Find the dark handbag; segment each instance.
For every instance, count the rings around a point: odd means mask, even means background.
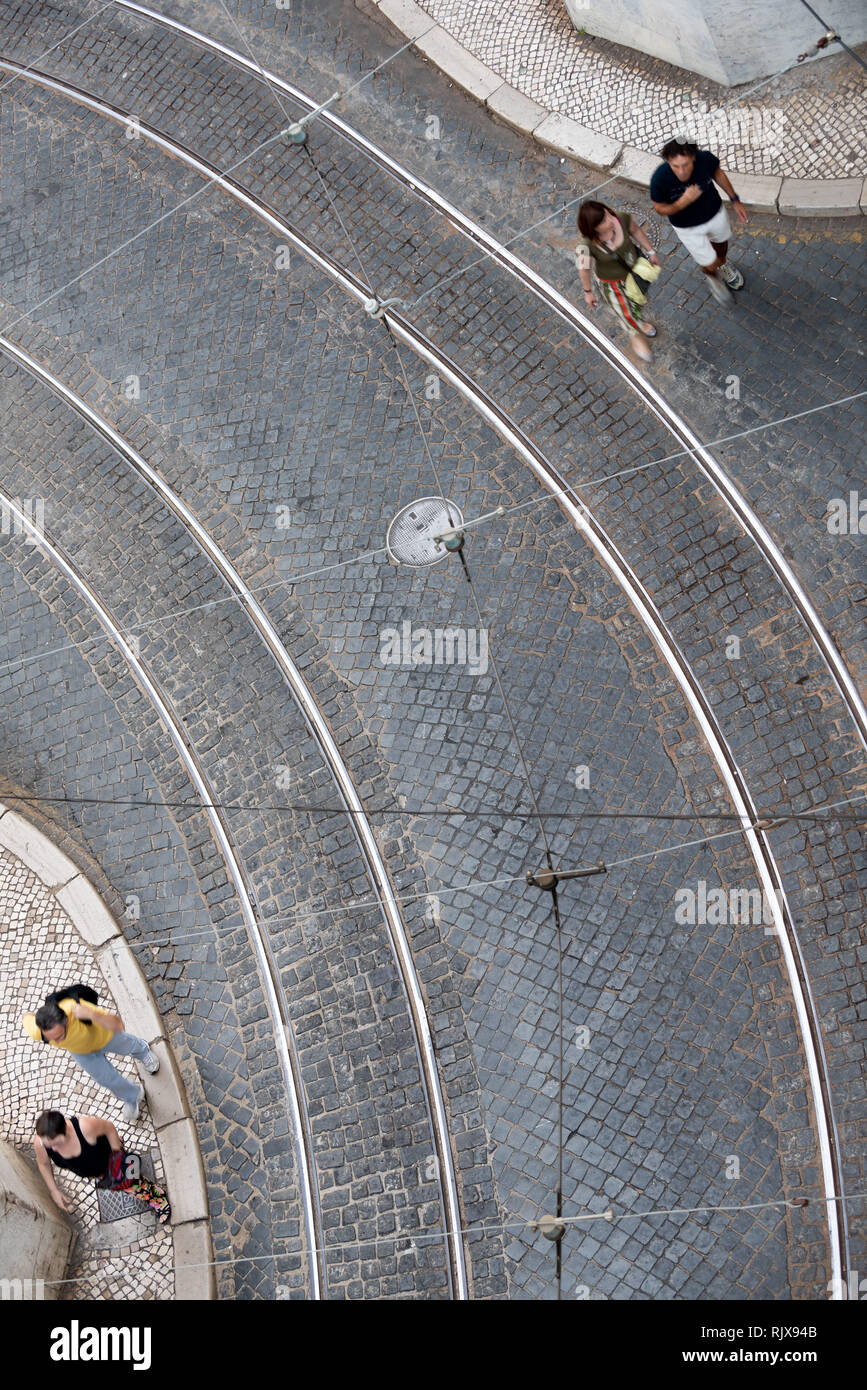
[[[107,1171],[103,1179],[99,1182],[97,1186],[115,1189],[121,1186],[123,1182],[131,1180],[135,1181],[142,1177],[142,1155],[132,1152],[111,1152]]]

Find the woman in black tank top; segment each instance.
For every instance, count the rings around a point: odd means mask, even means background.
[[[34,1143],[39,1167],[55,1202],[63,1210],[69,1209],[67,1200],[54,1181],[51,1165],[70,1171],[81,1177],[101,1179],[109,1177],[112,1188],[127,1191],[145,1203],[156,1212],[161,1226],[169,1220],[171,1210],[166,1194],[147,1179],[137,1176],[129,1176],[122,1144],[115,1128],[111,1123],[94,1116],[83,1117],[94,1137],[90,1142],[83,1133],[78,1117],[70,1117],[71,1129],[65,1116],[59,1111],[45,1111],[37,1119]],[[62,1153],[57,1146],[59,1141],[67,1151]]]
[[[58,1167],[69,1170],[82,1177],[103,1178],[108,1168],[111,1154],[111,1146],[105,1134],[100,1134],[92,1145],[85,1139],[76,1116],[70,1117],[73,1130],[80,1143],[80,1154],[72,1156],[65,1157],[43,1140],[43,1145],[51,1161]]]

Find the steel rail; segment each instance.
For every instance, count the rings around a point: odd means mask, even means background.
[[[738,815],[772,915],[795,1004],[809,1077],[825,1196],[834,1299],[844,1286],[843,1267],[849,1265],[845,1202],[836,1200],[843,1192],[838,1135],[819,1019],[806,967],[767,833],[754,827],[759,815],[743,774],[700,685],[649,594],[587,506],[537,446],[470,376],[399,314],[389,309],[383,316],[394,333],[423,359],[436,367],[524,461],[552,495],[629,598],[673,674],[705,738]],[[313,245],[263,201],[179,143],[154,131],[140,120],[66,82],[30,68],[26,77],[128,126],[134,119],[141,134],[198,172],[295,245],[311,261],[362,305],[369,299],[369,289]],[[23,64],[0,58],[0,67],[23,75]]]
[[[438,1175],[450,1287],[454,1297],[462,1301],[468,1297],[466,1264],[456,1180],[443,1093],[426,1008],[403,920],[375,834],[331,730],[301,674],[263,608],[224,552],[219,548],[189,508],[141,456],[132,451],[118,433],[86,406],[91,424],[127,459],[181,520],[237,597],[274,657],[331,772],[336,788],[346,808],[384,919],[412,1021],[416,1050],[436,1152]],[[117,109],[32,68],[26,71],[26,77],[128,126],[131,119]],[[182,147],[136,120],[136,128],[166,152],[180,158]],[[260,203],[222,175],[213,181],[245,202],[249,209],[260,216]],[[189,152],[184,151],[184,161],[201,173],[205,165]],[[0,69],[13,70],[22,66],[0,58]],[[28,355],[5,339],[21,360]],[[283,224],[274,218],[271,224],[280,231]],[[28,359],[34,369],[40,370],[34,359]],[[57,381],[51,388],[62,392]]]
[[[321,749],[321,741],[310,717],[315,702],[289,653],[264,610],[231,562],[180,496],[147,461],[117,430],[64,382],[17,344],[0,333],[0,350],[46,386],[84,419],[163,501],[190,534],[234,595],[280,667],[300,707],[309,731]],[[360,819],[371,837],[373,832],[353,785],[352,825]],[[302,1100],[304,1095],[299,1064],[296,1071]],[[374,889],[382,901],[378,881],[374,879]],[[312,1164],[312,1142],[308,1155]]]
[[[787,594],[818,649],[855,724],[862,745],[867,751],[867,708],[847,664],[790,562],[737,485],[689,426],[631,362],[628,357],[547,280],[443,196],[329,109],[319,110],[319,103],[299,88],[229,46],[135,0],[111,0],[116,6],[176,33],[276,89],[310,111],[318,110],[318,118],[432,207],[540,299],[592,346],[642,399],[656,417],[685,448],[704,477],[710,481],[746,534],[753,540]]]
[[[186,733],[184,725],[161,686],[97,594],[62,547],[35,524],[15,499],[0,492],[0,504],[50,557],[97,618],[106,633],[124,657],[168,733],[205,810],[233,883],[259,966],[274,1025],[275,1046],[281,1063],[298,1157],[298,1170],[308,1247],[311,1294],[317,1300],[327,1294],[323,1241],[317,1234],[323,1230],[309,1124],[294,1037],[283,991],[279,984],[279,972],[268,943],[259,926],[255,894],[209,778]],[[20,360],[20,349],[10,354]]]

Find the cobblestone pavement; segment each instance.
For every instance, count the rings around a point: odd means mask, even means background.
[[[858,176],[867,168],[867,90],[861,69],[845,52],[792,70],[741,102],[737,97],[757,84],[729,87],[599,37],[577,32],[560,0],[522,0],[520,7],[505,7],[496,0],[419,0],[420,8],[482,62],[518,90],[547,109],[568,115],[590,129],[653,153],[680,130],[715,149],[726,167],[742,173],[825,179]]]
[[[368,561],[316,576],[312,570],[381,545],[385,522],[401,504],[437,488],[386,338],[294,254],[288,278],[262,228],[209,194],[77,287],[10,333],[83,393],[176,482],[253,583],[299,575],[293,591],[269,590],[268,607],[314,684],[370,810],[383,811],[383,847],[401,893],[434,895],[405,904],[446,1083],[467,1218],[529,1219],[551,1200],[556,1112],[555,944],[545,900],[517,883],[456,894],[455,882],[519,877],[542,858],[522,775],[547,813],[576,813],[575,765],[589,764],[594,811],[728,811],[700,738],[642,629],[550,502],[512,515],[501,529],[477,532],[468,556],[479,613],[454,567],[409,577]],[[673,928],[673,896],[686,883],[753,884],[742,848],[686,850],[613,870],[600,887],[565,889],[567,1038],[589,1027],[591,1047],[568,1054],[566,1204],[711,1205],[731,1201],[725,1157],[743,1160],[736,1194],[745,1202],[816,1189],[815,1145],[789,992],[775,946],[760,926]],[[176,896],[191,945],[140,953],[189,1065],[221,1255],[280,1251],[274,1282],[260,1265],[223,1276],[222,1293],[271,1295],[279,1280],[301,1293],[292,1170],[258,986],[225,881],[198,816],[89,807],[65,813],[68,834],[85,845],[121,903],[134,880],[160,913],[129,932],[145,941]],[[854,792],[861,767],[844,711],[762,566],[706,489],[677,463],[584,492],[639,570],[697,668],[758,795],[804,807]],[[20,193],[2,228],[3,324],[199,185],[162,156],[69,104],[16,82],[4,102],[4,176]],[[112,787],[189,793],[119,663],[80,645],[89,630],[38,559],[15,552],[4,588],[4,617],[23,653],[69,642],[62,715],[50,655],[0,674],[24,710],[45,710],[48,741],[34,714],[9,727],[2,766],[17,787]],[[46,498],[46,515],[129,623],[215,596],[214,585],[178,530],[56,403],[5,367],[2,378],[9,488]],[[671,448],[631,395],[501,278],[485,269],[421,320],[496,391],[571,477],[599,476],[598,459],[628,465]],[[566,1284],[597,1297],[822,1297],[828,1276],[822,1214],[745,1213],[587,1231],[566,1252]],[[228,614],[192,616],[143,638],[224,795],[251,802],[273,794],[274,769],[305,734],[241,623]],[[347,994],[329,996],[336,952],[352,953],[352,895],[368,893],[341,825],[271,813],[239,819],[239,837],[273,921],[306,912],[279,961],[300,1013],[315,978],[334,1042],[325,1094],[347,1105],[339,1066],[359,1055]],[[850,1031],[860,999],[858,833],[838,822],[774,832],[819,1001],[851,1187],[863,1190],[858,1139],[860,1040]],[[248,130],[261,129],[266,94],[160,35],[143,51],[140,25],[112,19],[94,47],[75,51],[73,78],[109,94],[131,33],[149,76],[138,114],[228,164]],[[359,167],[323,140],[318,164],[372,269],[439,275],[471,258],[444,231],[405,220],[404,202],[371,179],[370,204],[358,197]],[[448,192],[477,178],[468,210],[498,187],[514,212],[535,174],[555,202],[563,174],[453,97],[445,100],[446,150],[414,145]],[[468,515],[539,497],[522,467],[445,389],[424,415],[440,483]],[[399,1125],[400,1096],[379,1096],[366,1118],[382,1117],[365,1160],[375,1176],[336,1170],[334,1205],[349,1208],[343,1226],[374,1218],[351,1204],[371,1195],[381,1234],[426,1197],[407,1167],[422,1160]],[[494,675],[383,667],[379,634],[403,622],[485,628],[524,754],[521,764]],[[682,835],[659,821],[585,821],[556,834],[547,821],[555,861],[613,860],[669,846]],[[510,1238],[504,1266],[494,1246],[474,1251],[476,1296],[552,1297],[551,1248],[520,1233]],[[342,1294],[438,1296],[443,1274],[408,1251],[391,1274],[380,1252],[361,1272],[347,1268]],[[317,178],[299,178],[297,164],[244,172],[322,244],[346,254],[313,202]],[[824,611],[855,664],[856,541],[847,556],[814,553]],[[391,126],[411,125],[430,98],[430,76],[410,58],[387,69]],[[389,979],[369,976],[361,997],[386,996],[368,1039],[397,1079],[406,1071]],[[814,339],[834,389],[854,365],[846,324],[824,297]],[[709,376],[725,367],[726,321],[699,304],[681,270],[680,323],[711,323]],[[782,323],[752,350],[771,402],[796,325]],[[815,418],[790,430],[808,497],[824,467]],[[209,145],[195,98],[218,79],[235,124]],[[816,549],[816,525],[768,490],[798,557]],[[767,252],[772,275],[808,274],[815,242]],[[842,411],[831,426],[843,476],[856,478],[854,424],[848,447]],[[227,1140],[225,1077],[246,1080],[244,1060],[257,1059]],[[310,59],[329,16],[307,11],[297,21]],[[739,668],[721,654],[733,623],[745,640]],[[340,54],[348,72],[371,65],[350,36]],[[208,975],[198,971],[209,917],[218,923]],[[39,245],[46,219],[82,232]],[[555,239],[532,250],[564,278]],[[249,1145],[239,1179],[224,1180],[242,1136]],[[179,121],[170,110],[182,70],[190,92]],[[85,730],[93,767],[71,772]],[[389,1148],[398,1187],[376,1178]],[[141,400],[123,401],[129,375],[140,376]],[[410,361],[410,379],[422,399],[425,375]],[[207,1038],[230,1052],[209,1066]],[[384,968],[371,926],[370,969]],[[370,232],[390,242],[387,268]],[[243,1209],[255,1189],[258,1221]],[[718,400],[702,417],[726,418]]]
[[[320,788],[323,768],[313,765],[303,722],[237,613],[207,606],[219,593],[206,564],[191,553],[178,524],[168,525],[141,485],[128,478],[106,445],[96,450],[74,416],[41,388],[30,387],[16,404],[13,382],[8,383],[4,475],[17,496],[46,496],[46,525],[87,568],[99,592],[126,626],[139,630],[141,650],[176,709],[182,711],[192,745],[205,755],[216,799],[252,808],[234,817],[233,834],[243,854],[281,974],[307,1078],[324,1209],[340,1216],[329,1250],[333,1286],[358,1287],[359,1262],[340,1248],[374,1213],[357,1201],[354,1214],[334,1186],[370,1187],[370,1153],[376,1153],[377,1182],[386,1192],[409,1189],[416,1221],[423,1228],[439,1222],[435,1182],[424,1181],[421,1159],[430,1153],[423,1096],[411,1079],[415,1066],[414,1044],[384,934],[371,913],[350,914],[339,938],[316,922],[312,933],[302,913],[324,896],[332,905],[358,897],[364,872],[350,826],[335,817],[294,825],[283,812],[256,812],[256,805],[280,786],[279,769],[287,758],[303,787]],[[189,1012],[190,973],[183,956],[201,957],[202,932],[180,924],[166,935],[165,918],[154,926],[158,960],[179,1015]],[[214,1029],[218,1043],[208,1068],[217,1085],[229,1087],[237,1061],[232,1033]],[[257,1097],[277,1101],[281,1093],[265,1036],[257,1048]],[[228,1166],[258,1167],[259,1141],[236,1127],[229,1136],[235,1151]],[[437,1252],[418,1254],[420,1288],[441,1289],[445,1271],[430,1267]],[[38,422],[42,446],[15,445],[14,419]],[[262,990],[251,978],[244,982],[253,1019],[266,1021]],[[202,700],[201,669],[223,673],[206,700]],[[113,545],[93,546],[110,509]],[[252,1189],[228,1180],[233,1204],[243,1203]],[[204,983],[219,980],[214,956],[200,971]],[[221,943],[232,963],[238,946],[229,932]],[[218,903],[229,894],[223,873],[213,899]],[[379,1119],[375,1098],[388,1094],[387,1109]],[[142,572],[160,578],[156,587],[143,586]],[[103,488],[92,487],[97,470],[104,476]],[[175,942],[186,943],[186,952],[176,956]],[[332,1042],[332,1018],[341,1024]],[[222,997],[218,986],[206,996]],[[409,1279],[409,1262],[399,1272]]]
[[[0,1137],[33,1156],[32,1144],[36,1117],[44,1109],[57,1108],[68,1114],[98,1114],[112,1121],[129,1147],[153,1155],[156,1181],[164,1185],[164,1174],[153,1127],[145,1106],[134,1131],[121,1118],[122,1105],[60,1053],[44,1047],[34,1058],[34,1045],[21,1031],[20,1014],[37,1006],[51,989],[74,977],[96,987],[103,1005],[114,1007],[111,995],[90,951],[56,901],[37,877],[12,855],[0,853],[0,1042],[0,1067],[3,1077],[3,1103],[0,1109]],[[70,1200],[70,1214],[78,1232],[61,1297],[72,1300],[104,1297],[122,1300],[171,1299],[174,1294],[172,1231],[158,1228],[151,1213],[125,1219],[121,1259],[112,1258],[117,1228],[99,1223],[94,1184],[59,1175],[59,1184]],[[119,1057],[116,1069],[136,1078],[133,1060]]]

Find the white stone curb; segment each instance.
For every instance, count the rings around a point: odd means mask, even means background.
[[[646,196],[650,175],[659,163],[658,155],[619,143],[610,137],[583,126],[563,113],[550,111],[505,82],[428,16],[413,0],[370,0],[377,10],[423,53],[444,75],[485,104],[494,115],[551,150],[639,186]],[[746,206],[758,211],[801,216],[846,216],[867,213],[867,178],[817,180],[736,174],[736,189]]]
[[[442,28],[437,27],[416,42],[416,47],[450,78],[482,102],[486,101],[503,83],[498,75],[484,65]]]
[[[615,165],[623,151],[623,146],[610,138],[596,133],[561,113],[551,113],[544,118],[532,133],[536,140],[555,151],[585,162],[599,170],[607,171]]]
[[[146,1039],[161,1061],[160,1071],[154,1076],[140,1072],[165,1172],[171,1183],[173,1256],[176,1300],[209,1300],[216,1297],[204,1169],[186,1092],[146,980],[131,949],[99,895],[74,864],[42,832],[0,802],[0,847],[19,860],[47,886],[84,941],[93,948],[96,960],[128,1030]]]
[[[858,215],[861,211],[860,205],[863,188],[863,180],[859,178],[851,179],[807,180],[785,178],[782,182],[778,205],[781,213],[827,216]]]

